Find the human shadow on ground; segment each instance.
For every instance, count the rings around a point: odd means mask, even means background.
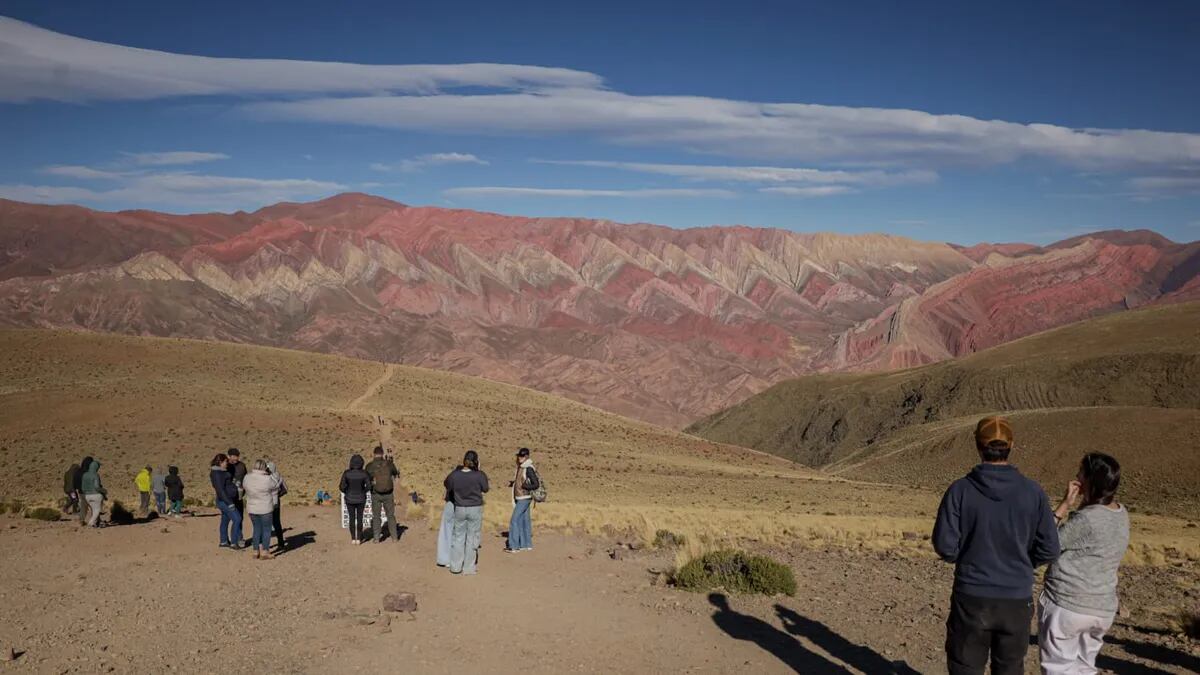
[[[805,617],[793,610],[776,603],[776,612],[788,633],[806,638],[836,658],[865,673],[887,673],[901,675],[921,675],[904,661],[893,662],[866,646],[852,642],[834,631],[821,622]]]
[[[734,611],[729,605],[727,597],[720,593],[713,593],[708,596],[709,602],[718,609],[713,613],[712,619],[717,626],[732,638],[753,642],[774,656],[797,673],[850,673],[847,669],[807,649],[789,634],[756,617]]]
[[[1175,649],[1147,642],[1122,638],[1114,638],[1109,636],[1104,639],[1107,644],[1118,645],[1128,653],[1137,657],[1160,664],[1181,667],[1186,671],[1200,673],[1200,658]],[[1098,667],[1107,658],[1111,665],[1101,666],[1119,672],[1144,673],[1162,673],[1166,671],[1160,669],[1122,661],[1106,656],[1102,653],[1097,662]]]
[[[276,555],[282,555],[299,549],[307,545],[315,542],[316,536],[315,531],[310,530],[301,533],[288,535],[284,538],[285,546],[276,553]]]
[[[389,528],[386,525],[381,528],[380,541],[390,541],[391,537]],[[402,540],[409,527],[405,525],[398,525],[396,540],[398,542]],[[367,531],[364,535],[369,542],[373,538],[373,534]]]

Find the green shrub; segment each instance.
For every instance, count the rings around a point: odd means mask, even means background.
[[[8,513],[19,514],[24,508],[24,504],[19,501],[13,501],[9,502],[0,502],[0,514]]]
[[[672,548],[682,546],[688,541],[685,535],[675,533],[665,529],[659,529],[656,533],[653,545],[658,548]]]
[[[202,500],[192,497],[186,497],[183,501],[183,506],[189,507],[202,506],[205,504]]]
[[[24,517],[27,518],[45,521],[56,521],[60,519],[61,512],[58,509],[47,507],[30,508],[24,512]]]
[[[690,560],[676,570],[672,576],[674,586],[696,592],[702,592],[720,588],[730,592],[772,595],[781,594],[794,595],[796,591],[796,581],[791,568],[766,556],[752,555],[740,550],[725,549],[707,553]]]
[[[132,523],[136,520],[134,514],[119,500],[114,500],[111,507],[110,516],[110,523],[123,525]]]

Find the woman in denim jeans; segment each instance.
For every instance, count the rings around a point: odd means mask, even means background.
[[[213,459],[210,471],[210,479],[215,491],[215,503],[221,513],[220,521],[219,546],[233,550],[243,550],[241,517],[237,506],[239,499],[238,489],[228,470],[228,457],[220,452]]]
[[[279,479],[271,473],[267,461],[259,458],[255,464],[253,469],[243,480],[246,503],[246,509],[250,516],[253,530],[252,543],[256,559],[271,559],[270,544],[273,511],[277,502],[280,485]]]

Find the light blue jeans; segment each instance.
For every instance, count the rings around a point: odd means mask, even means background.
[[[522,499],[516,501],[511,517],[508,538],[508,546],[510,550],[523,550],[532,548],[531,499]]]
[[[220,544],[225,545],[241,546],[243,542],[242,523],[241,516],[235,505],[223,502],[216,502],[221,513],[220,522]]]
[[[474,575],[476,570],[481,533],[483,506],[465,507],[455,506],[452,532],[449,569],[452,573]]]
[[[437,566],[448,567],[450,563],[450,555],[452,536],[454,517],[454,506],[452,502],[447,501],[444,506],[438,535],[437,548]]]

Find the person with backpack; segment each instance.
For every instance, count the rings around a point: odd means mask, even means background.
[[[388,526],[392,541],[399,541],[395,510],[394,492],[396,480],[400,474],[390,453],[385,453],[383,446],[376,446],[373,451],[374,459],[366,466],[366,472],[371,476],[372,488],[371,494],[372,502],[371,523],[373,538],[376,543],[382,542],[381,531],[381,515],[386,515]]]
[[[242,521],[237,505],[240,495],[232,474],[229,470],[229,460],[226,454],[219,453],[213,459],[210,471],[210,479],[215,492],[215,503],[221,514],[219,525],[219,547],[239,551],[245,548],[242,532]]]
[[[272,530],[277,541],[277,551],[281,552],[285,550],[286,546],[283,534],[284,532],[281,519],[281,505],[282,499],[288,492],[287,485],[277,467],[273,461],[267,460],[268,472],[277,479],[279,486],[272,514]]]
[[[272,527],[272,514],[278,499],[279,481],[270,473],[266,460],[260,459],[254,464],[254,469],[247,474],[243,482],[246,507],[252,523],[252,545],[255,559],[268,560],[272,558],[270,550],[270,539]]]
[[[166,515],[167,511],[166,504],[166,496],[165,479],[166,475],[160,467],[151,474],[151,491],[154,497],[156,510],[159,515]]]
[[[184,493],[184,485],[179,475],[179,470],[177,466],[169,466],[167,475],[164,479],[164,486],[166,490],[167,497],[170,501],[170,512],[173,517],[180,519],[183,505]]]
[[[1106,454],[1095,452],[1083,456],[1076,478],[1069,483],[1065,496],[1055,512],[1062,554],[1048,568],[1038,609],[1040,662],[1043,675],[1097,672],[1096,661],[1103,644],[1104,635],[1112,625],[1119,606],[1117,591],[1119,566],[1128,547],[1130,535],[1128,511],[1114,499],[1120,482],[1120,465],[1116,459]],[[1081,499],[1078,510],[1070,511]]]
[[[90,527],[101,527],[100,519],[103,503],[107,496],[107,492],[103,485],[99,474],[100,462],[92,458],[87,464],[87,468],[81,479],[81,490],[88,507],[88,518],[86,524]]]
[[[449,570],[455,574],[473,575],[477,573],[478,553],[480,543],[484,500],[483,496],[489,489],[488,477],[479,467],[478,453],[470,449],[465,455],[461,467],[451,472],[444,481],[444,486],[451,495],[454,505],[454,512],[449,565]]]
[[[75,485],[76,478],[80,471],[79,464],[74,464],[65,471],[63,479],[63,488],[66,498],[66,502],[61,512],[68,515],[75,513],[80,507],[80,497]]]
[[[79,502],[78,521],[80,526],[85,525],[87,520],[88,512],[85,496],[82,490],[82,479],[88,468],[93,460],[92,456],[85,456],[81,461],[78,468],[73,478],[73,486]]]
[[[348,469],[343,473],[340,483],[340,491],[349,516],[349,527],[352,545],[360,545],[362,540],[363,518],[367,496],[372,488],[370,475],[364,470],[364,461],[362,455],[354,454],[350,460]]]
[[[941,502],[932,536],[934,549],[944,561],[956,564],[945,648],[950,675],[983,675],[990,659],[992,675],[1019,675],[1024,672],[1024,659],[1029,646],[1029,628],[1033,610],[1032,590],[1035,568],[1053,561],[1059,556],[1059,538],[1047,496],[1036,482],[1023,476],[1009,461],[1013,440],[1012,428],[1007,418],[987,416],[976,425],[975,444],[981,461],[966,477],[956,480],[947,490]]]
[[[515,552],[532,550],[532,539],[531,508],[533,500],[532,492],[540,487],[540,479],[530,458],[530,449],[522,447],[516,454],[516,475],[510,484],[512,488],[513,510],[511,517],[506,552]]]
[[[151,466],[146,466],[135,476],[135,485],[139,493],[139,514],[144,517],[149,515],[152,480],[151,476],[152,470]]]

